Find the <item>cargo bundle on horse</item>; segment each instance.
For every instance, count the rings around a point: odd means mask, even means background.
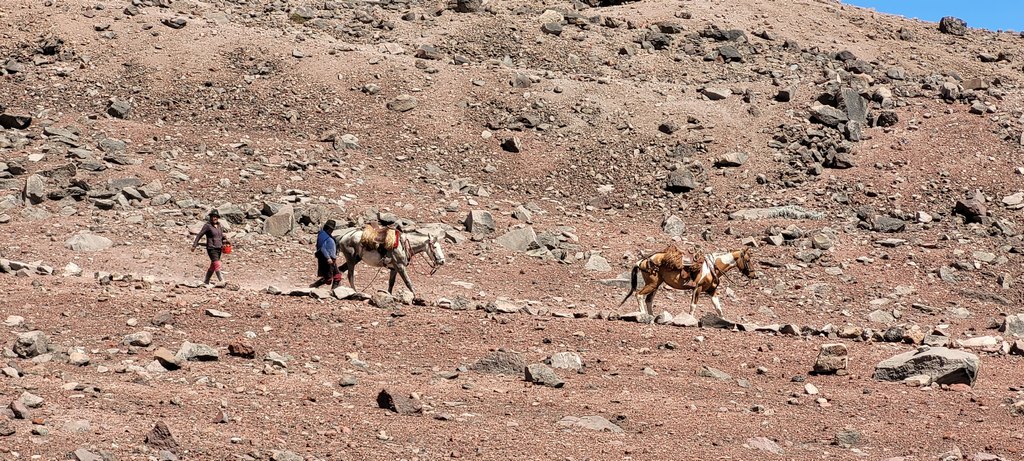
[[[638,261],[632,270],[630,289],[620,304],[624,304],[635,291],[641,311],[653,315],[653,300],[658,288],[664,283],[676,289],[692,289],[690,315],[695,312],[700,292],[709,294],[719,315],[724,315],[716,291],[720,287],[722,275],[736,267],[748,278],[757,278],[752,268],[751,253],[749,248],[701,256],[697,253],[690,257],[681,251],[673,244],[662,251],[651,255]],[[638,274],[642,274],[645,283],[642,289],[637,291]]]
[[[388,292],[391,293],[396,282],[396,277],[400,276],[411,293],[416,293],[406,270],[413,257],[421,253],[426,253],[428,263],[434,272],[445,263],[445,256],[439,239],[431,235],[415,231],[404,232],[396,229],[383,228],[368,225],[361,229],[351,229],[335,236],[337,247],[346,260],[345,266],[341,268],[342,272],[347,271],[349,284],[356,291],[354,272],[355,265],[362,261],[370,266],[390,269]]]

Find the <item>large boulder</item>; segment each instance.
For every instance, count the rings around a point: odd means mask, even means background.
[[[662,230],[666,233],[672,236],[682,236],[686,230],[686,226],[684,221],[676,215],[669,215],[662,222]]]
[[[532,226],[528,226],[515,229],[495,239],[496,243],[512,251],[525,252],[539,246],[537,242],[537,236]]]
[[[246,212],[240,207],[231,203],[225,203],[216,208],[222,218],[232,224],[239,225],[245,221],[246,217]]]
[[[952,16],[942,17],[939,24],[939,30],[943,33],[958,36],[964,36],[967,32],[967,23],[963,20]]]
[[[589,271],[600,272],[607,272],[612,270],[611,266],[606,259],[599,254],[595,253],[590,256],[590,257],[586,263],[584,268]]]
[[[999,330],[1001,332],[1006,336],[1018,337],[1019,338],[1024,338],[1024,314],[1016,314],[1014,315],[1008,315]]]
[[[846,87],[839,91],[839,98],[840,107],[845,113],[848,120],[852,121],[856,121],[862,124],[867,124],[867,114],[868,110],[867,101],[858,91],[852,88]]]
[[[24,358],[31,358],[48,353],[49,343],[47,335],[40,331],[30,331],[25,333],[19,333],[17,339],[12,348],[13,352],[19,357]]]
[[[74,235],[65,242],[65,247],[73,251],[92,252],[104,250],[113,247],[113,242],[108,238],[91,234],[84,233]]]
[[[286,235],[293,230],[295,225],[294,213],[294,209],[290,204],[282,207],[274,215],[267,218],[264,224],[264,233],[278,237]]]
[[[876,367],[874,375],[875,379],[883,381],[902,381],[912,376],[927,375],[937,384],[962,384],[973,385],[978,374],[980,363],[978,356],[967,352],[941,347],[930,348],[923,346],[916,350],[903,353],[881,362]]]
[[[482,210],[472,210],[465,219],[464,224],[466,231],[475,234],[488,234],[494,232],[496,229],[496,224],[490,212]]]

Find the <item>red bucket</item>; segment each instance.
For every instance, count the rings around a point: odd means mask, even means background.
[[[231,244],[224,244],[222,249],[222,253],[226,255],[231,254],[233,249]]]

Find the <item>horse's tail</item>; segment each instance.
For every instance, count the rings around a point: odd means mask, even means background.
[[[618,306],[621,307],[631,297],[636,290],[638,281],[638,273],[640,270],[640,264],[645,260],[642,260],[637,262],[634,266],[631,272],[630,283],[630,289]]]

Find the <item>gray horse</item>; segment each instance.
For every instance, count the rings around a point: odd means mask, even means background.
[[[345,266],[339,269],[343,272],[347,270],[349,284],[353,290],[357,290],[355,284],[354,269],[357,263],[362,262],[373,267],[386,267],[390,269],[388,292],[392,293],[396,280],[396,276],[400,275],[408,289],[415,295],[415,291],[407,272],[407,267],[414,256],[425,252],[428,256],[428,263],[434,272],[445,263],[445,255],[438,238],[431,235],[414,231],[400,233],[397,246],[383,255],[380,251],[366,248],[363,241],[363,229],[356,228],[337,232],[334,237],[339,251],[346,261]]]

